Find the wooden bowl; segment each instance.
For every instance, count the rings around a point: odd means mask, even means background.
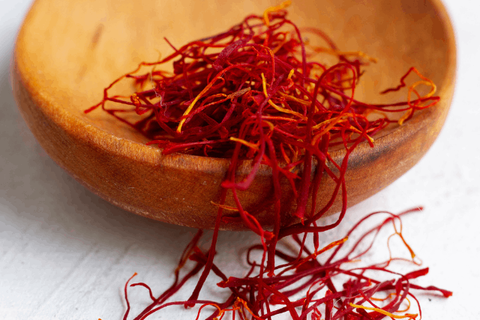
[[[200,228],[212,228],[217,211],[210,201],[218,201],[221,182],[228,166],[228,160],[178,154],[164,157],[158,148],[145,145],[146,138],[99,110],[87,115],[82,112],[101,100],[103,88],[119,76],[134,69],[142,61],[156,61],[161,51],[165,57],[170,51],[162,37],[166,37],[177,45],[220,32],[252,13],[261,14],[265,8],[276,5],[278,1],[262,0],[233,2],[218,0],[199,1],[187,0],[181,2],[146,0],[129,1],[111,0],[37,0],[32,7],[18,35],[12,69],[12,79],[15,95],[23,116],[40,143],[54,160],[86,187],[108,201],[128,211],[161,221]],[[375,141],[375,147],[371,148],[365,143],[361,144],[351,156],[346,177],[349,205],[356,204],[384,188],[412,167],[425,153],[438,135],[449,109],[454,87],[456,56],[454,34],[445,9],[439,0],[369,0],[319,0],[315,1],[295,1],[289,9],[289,17],[299,25],[320,28],[333,38],[342,51],[364,51],[380,61],[368,69],[357,94],[360,100],[375,103],[407,99],[405,92],[382,96],[377,94],[384,89],[398,85],[400,77],[413,65],[425,75],[436,83],[441,102],[434,107],[420,112],[410,121],[387,132]],[[263,167],[251,188],[240,195],[246,209],[259,206],[271,196],[270,170]],[[284,224],[292,223],[291,213],[295,204],[287,187],[284,198]],[[329,198],[333,185],[325,183],[317,196],[319,203],[325,203]],[[261,222],[268,225],[271,212],[267,210],[257,216]],[[223,229],[243,229],[242,224],[223,224]],[[338,163],[343,157],[343,150],[331,152]],[[329,214],[340,209],[340,196]]]

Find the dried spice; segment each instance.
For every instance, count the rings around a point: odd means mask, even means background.
[[[405,123],[418,111],[435,105],[441,99],[435,95],[436,85],[413,67],[401,78],[399,87],[384,90],[383,94],[408,88],[407,100],[390,104],[371,104],[355,99],[355,92],[365,67],[376,60],[361,52],[341,52],[330,38],[317,28],[301,30],[287,18],[286,3],[267,9],[263,16],[250,15],[239,24],[217,35],[191,42],[179,48],[167,41],[175,52],[156,63],[142,63],[135,71],[122,76],[105,89],[102,102],[85,111],[90,112],[100,107],[114,117],[139,131],[162,149],[163,155],[178,152],[209,157],[230,158],[230,165],[222,187],[221,197],[212,209],[218,211],[210,249],[205,253],[197,246],[203,231],[198,232],[182,255],[172,286],[156,299],[146,283],[125,284],[127,307],[124,319],[129,316],[128,287],[140,286],[148,289],[152,303],[134,319],[144,319],[166,307],[174,305],[199,306],[197,318],[221,319],[228,313],[234,319],[271,319],[286,312],[292,319],[380,319],[384,317],[417,319],[418,314],[408,314],[411,298],[419,304],[411,290],[427,290],[448,297],[451,292],[433,287],[421,287],[409,281],[428,273],[428,269],[420,269],[407,274],[398,274],[387,268],[394,262],[408,260],[393,257],[382,263],[360,267],[348,267],[371,250],[376,234],[387,225],[394,225],[394,235],[401,239],[411,254],[410,263],[416,263],[414,254],[397,225],[402,214],[374,213],[364,218],[343,238],[324,246],[320,244],[319,233],[335,228],[344,218],[347,207],[345,176],[349,155],[363,141],[374,147],[374,137],[389,125]],[[234,212],[228,219],[243,222],[244,226],[259,235],[261,243],[250,248],[246,257],[250,269],[244,278],[229,277],[214,262],[219,230],[225,211]],[[243,209],[239,194],[250,187],[260,167],[265,165],[271,168],[273,187],[272,207],[274,211],[274,221],[268,229],[261,225],[254,214]],[[281,179],[289,180],[296,202],[295,216],[298,222],[282,227]],[[217,287],[229,290],[230,295],[224,302],[207,301],[199,298],[206,279],[212,273],[221,279]],[[315,197],[324,179],[332,179],[336,186],[329,203],[318,208]],[[318,221],[331,207],[337,196],[342,197],[342,209],[336,222],[321,226]],[[386,214],[387,218],[352,242],[348,238],[371,217]],[[169,302],[186,281],[196,281],[197,285],[187,301]],[[136,91],[128,96],[110,95],[111,88],[123,81],[131,81]],[[335,147],[345,148],[345,157],[341,163],[334,162],[328,151]],[[297,246],[294,253],[279,250],[278,241],[286,237]],[[243,160],[251,161],[251,171],[244,177],[237,176],[237,168]],[[306,43],[303,37],[305,33],[318,38],[327,45],[322,47]],[[320,55],[335,57],[338,61],[332,65],[321,63]],[[412,72],[421,79],[408,87],[405,80]],[[180,275],[190,259],[195,265],[184,275]],[[228,193],[233,197],[236,206],[228,206],[225,202]],[[156,68],[170,63],[173,67],[173,73]],[[422,96],[417,86],[427,86],[430,90]],[[391,280],[376,280],[379,274],[391,275]],[[252,254],[259,251],[260,261],[253,260]],[[347,244],[352,248],[341,255]],[[339,287],[338,278],[346,279]]]

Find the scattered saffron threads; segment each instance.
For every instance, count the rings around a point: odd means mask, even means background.
[[[102,101],[84,112],[90,112],[100,107],[114,117],[136,129],[161,148],[164,154],[179,152],[210,157],[221,157],[231,159],[219,199],[212,199],[212,210],[217,209],[217,215],[210,248],[206,253],[197,246],[203,231],[198,232],[186,248],[175,271],[174,283],[158,297],[154,296],[149,286],[144,283],[129,284],[132,278],[125,285],[126,310],[124,320],[129,317],[130,305],[127,293],[128,287],[142,287],[148,290],[152,303],[133,319],[141,320],[169,306],[199,307],[197,319],[209,308],[214,310],[206,319],[222,319],[226,313],[244,319],[272,319],[278,315],[287,314],[293,319],[380,319],[384,317],[417,319],[417,315],[400,309],[408,297],[416,300],[421,318],[421,309],[411,289],[440,293],[447,298],[452,292],[431,286],[422,288],[409,280],[428,274],[427,268],[404,275],[393,272],[388,267],[395,261],[417,264],[414,253],[402,235],[400,216],[416,209],[397,215],[386,212],[372,213],[358,222],[346,236],[322,247],[318,234],[338,226],[345,215],[347,204],[347,192],[344,178],[349,156],[361,142],[368,142],[373,148],[375,135],[391,124],[402,124],[410,119],[416,111],[434,106],[441,99],[435,95],[436,85],[413,67],[400,79],[400,86],[382,92],[398,91],[406,87],[405,78],[413,73],[422,79],[409,87],[406,101],[389,104],[371,104],[357,100],[354,95],[364,67],[376,60],[361,52],[342,52],[322,31],[309,28],[304,31],[320,37],[328,46],[317,49],[304,41],[300,29],[288,19],[285,8],[291,2],[287,1],[280,5],[266,10],[263,16],[250,15],[240,23],[221,33],[177,48],[167,41],[175,52],[158,62],[140,64],[136,71],[121,76],[105,89]],[[245,278],[229,277],[214,262],[219,228],[223,221],[239,221],[260,236],[260,244],[249,248],[246,258],[250,268]],[[238,194],[249,188],[261,165],[271,167],[273,191],[271,203],[274,218],[268,230],[256,219],[256,212],[245,211]],[[390,257],[387,261],[364,267],[353,267],[370,250],[379,231],[390,223],[410,253],[412,260],[394,257],[387,242]],[[282,225],[282,191],[280,180],[287,178],[295,195],[297,223],[286,226]],[[198,299],[208,275],[213,274],[221,279],[217,286],[231,293],[225,301],[219,302]],[[336,186],[329,202],[322,208],[317,208],[316,195],[324,179],[332,179]],[[342,209],[335,223],[321,225],[317,222],[331,207],[337,196],[342,198]],[[199,275],[195,289],[187,301],[169,302],[182,285]],[[348,240],[361,224],[373,217],[386,214],[387,218],[354,241]],[[136,91],[128,96],[110,95],[109,91],[120,81],[132,81]],[[279,249],[277,241],[288,237],[296,246],[296,253],[287,253]],[[332,160],[328,150],[338,146],[345,148],[345,156],[341,164]],[[309,59],[322,53],[339,58],[337,64],[329,65]],[[244,178],[237,177],[237,168],[242,160],[251,160],[251,170]],[[158,70],[158,66],[172,62],[174,73]],[[377,274],[393,276],[391,280],[377,280],[369,274],[373,271]],[[374,303],[379,293],[388,295],[380,307]],[[420,85],[430,86],[430,91],[422,96],[416,88]],[[261,261],[252,261],[253,251],[261,252]],[[340,287],[335,283],[345,276],[349,279]],[[225,203],[228,193],[234,201],[234,206]],[[392,113],[402,113],[400,120],[391,119]],[[312,237],[313,251],[305,242]],[[142,67],[152,67],[149,72],[141,73]],[[372,120],[368,117],[372,112],[379,116]],[[234,212],[226,217],[224,211]],[[348,251],[340,256],[340,249]]]
[[[350,306],[356,308],[367,310],[372,310],[384,315],[388,316],[392,318],[398,319],[402,319],[406,318],[411,319],[416,319],[418,315],[417,314],[413,314],[397,315],[391,313],[379,308],[362,306],[360,305],[356,305],[352,303],[350,303]]]
[[[247,252],[247,259],[250,269],[244,278],[228,277],[214,264],[211,271],[220,279],[217,287],[226,289],[231,294],[223,301],[194,300],[167,302],[182,285],[200,272],[207,262],[207,255],[197,247],[198,236],[188,245],[196,249],[188,251],[188,258],[194,265],[189,267],[185,266],[184,276],[179,278],[177,272],[174,284],[157,298],[151,297],[152,304],[134,319],[142,320],[166,307],[187,305],[188,303],[199,306],[196,319],[222,319],[228,313],[234,320],[236,315],[241,319],[274,319],[277,315],[288,314],[291,319],[381,319],[387,316],[396,319],[421,319],[422,311],[420,305],[412,290],[420,290],[447,297],[451,296],[452,292],[432,286],[424,287],[414,284],[411,280],[428,274],[428,268],[421,269],[405,274],[396,273],[388,268],[394,261],[408,261],[415,266],[415,262],[402,258],[389,257],[386,261],[366,266],[359,266],[359,260],[373,250],[377,234],[383,229],[391,225],[397,235],[394,225],[399,222],[403,215],[423,210],[416,208],[399,214],[384,212],[375,212],[365,217],[352,227],[345,237],[326,246],[317,252],[310,252],[301,238],[297,235],[293,237],[296,248],[289,247],[288,253],[276,248],[275,257],[284,263],[274,266],[275,272],[272,276],[261,275],[262,265],[252,260],[253,251],[258,250],[263,251],[263,245],[252,246]],[[359,232],[371,219],[383,217],[381,221],[369,227],[363,233]],[[409,297],[416,301],[418,313],[409,313],[411,305]],[[200,318],[208,306],[213,307],[213,311],[207,316]],[[133,283],[130,287],[140,286],[146,288],[151,293],[150,288],[143,283]],[[383,276],[393,276],[389,279],[378,280]],[[125,298],[129,306],[127,293]],[[383,294],[386,298],[377,298]],[[180,261],[186,257],[185,252]],[[125,313],[125,320],[129,313]],[[344,280],[345,275],[349,280]]]

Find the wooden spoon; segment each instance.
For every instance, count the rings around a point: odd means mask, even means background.
[[[212,228],[217,211],[210,201],[218,201],[221,182],[228,166],[228,160],[178,154],[164,157],[158,148],[145,145],[146,138],[99,110],[85,116],[83,111],[101,100],[104,88],[119,76],[134,69],[142,61],[157,61],[160,52],[165,56],[172,51],[162,38],[167,38],[177,45],[223,31],[250,13],[262,13],[265,8],[276,5],[277,1],[262,0],[233,2],[220,0],[197,1],[185,0],[181,2],[146,0],[129,1],[109,0],[37,0],[32,7],[18,36],[12,69],[12,79],[15,95],[23,116],[40,143],[54,160],[87,188],[117,206],[147,217],[171,223],[201,228]],[[363,142],[350,157],[346,178],[349,205],[355,204],[383,189],[413,166],[425,153],[438,135],[449,109],[454,87],[456,56],[453,30],[444,7],[439,0],[379,0],[362,2],[357,0],[319,0],[315,1],[296,1],[290,8],[290,19],[300,25],[320,28],[335,40],[340,49],[346,51],[364,51],[380,61],[368,69],[357,94],[357,99],[373,103],[406,100],[405,92],[380,96],[379,91],[399,85],[399,79],[411,66],[415,66],[426,76],[436,83],[441,102],[434,107],[417,113],[413,119],[376,138],[374,148]],[[250,189],[240,195],[245,208],[260,206],[271,194],[270,170],[263,168]],[[284,224],[292,223],[293,197],[286,184],[283,207],[285,211]],[[317,197],[319,205],[327,203],[334,185],[325,182]],[[266,225],[271,220],[270,210],[259,214],[259,220]],[[242,224],[224,224],[223,229],[243,229]],[[338,163],[343,157],[343,150],[330,153]],[[341,207],[339,198],[329,213],[335,213]]]

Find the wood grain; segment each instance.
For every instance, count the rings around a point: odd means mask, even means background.
[[[251,13],[260,13],[278,1],[265,0],[230,2],[215,0],[201,1],[185,0],[180,7],[172,1],[139,0],[135,1],[101,0],[37,0],[32,7],[18,36],[12,68],[12,82],[18,105],[24,118],[42,146],[56,162],[90,190],[119,207],[150,218],[171,223],[201,228],[212,228],[216,213],[211,201],[218,201],[221,185],[229,160],[183,155],[163,156],[158,148],[146,146],[144,137],[99,110],[85,116],[83,111],[101,100],[103,88],[120,75],[135,68],[140,61],[157,61],[160,51],[164,57],[171,51],[162,38],[167,38],[177,45],[222,31]],[[380,191],[412,167],[427,151],[437,136],[446,118],[454,90],[456,59],[454,34],[445,7],[437,0],[393,0],[358,1],[356,0],[295,1],[290,10],[290,18],[301,26],[312,26],[322,29],[334,39],[342,51],[362,50],[380,61],[368,69],[357,95],[359,99],[374,103],[405,100],[404,92],[380,96],[379,91],[398,84],[399,78],[413,65],[436,83],[442,100],[437,106],[418,113],[412,120],[387,132],[375,141],[375,147],[371,148],[365,143],[360,145],[351,156],[346,177],[349,206],[357,203]],[[270,171],[266,167],[261,170],[252,187],[240,195],[246,209],[259,207],[271,197]],[[292,223],[293,197],[287,183],[284,183],[284,224]],[[334,185],[325,182],[317,197],[320,204],[327,202]],[[259,220],[267,225],[271,218],[268,208],[259,214]],[[223,229],[243,229],[241,224],[227,224]],[[338,163],[343,157],[343,151],[331,152]],[[329,214],[340,210],[337,202]],[[248,172],[248,163],[238,170]]]

